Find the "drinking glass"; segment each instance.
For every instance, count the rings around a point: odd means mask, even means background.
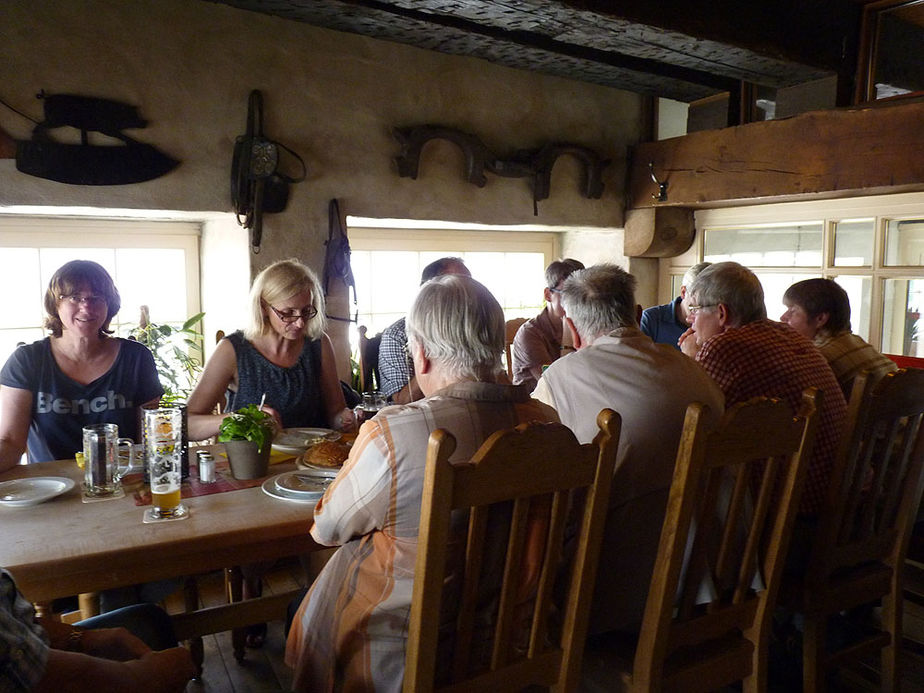
[[[181,501],[180,491],[182,470],[182,411],[177,408],[144,409],[144,448],[145,460],[149,474],[153,508],[150,515],[154,519],[173,519],[185,516],[188,511]]]
[[[121,479],[131,466],[133,441],[128,438],[118,438],[118,424],[106,423],[108,424],[96,424],[83,427],[83,451],[84,457],[85,491],[88,496],[99,497],[111,496],[121,490]],[[124,446],[127,450],[127,466],[120,465],[120,449]]]
[[[366,392],[362,394],[361,403],[354,408],[354,413],[358,423],[368,420],[375,416],[378,412],[387,405],[387,401],[384,395],[378,391]]]

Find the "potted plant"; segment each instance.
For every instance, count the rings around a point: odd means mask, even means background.
[[[251,404],[232,413],[223,420],[219,428],[218,442],[224,442],[232,474],[236,479],[252,479],[267,476],[271,444],[275,429],[272,417],[255,405]]]

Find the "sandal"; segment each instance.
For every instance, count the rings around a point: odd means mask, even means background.
[[[245,641],[246,647],[253,649],[258,649],[262,647],[265,641],[267,632],[267,623],[248,625],[245,630]]]

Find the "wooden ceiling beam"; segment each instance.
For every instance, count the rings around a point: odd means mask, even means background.
[[[827,198],[924,190],[924,101],[886,106],[882,105],[807,113],[787,119],[755,123],[718,130],[703,131],[661,141],[638,144],[632,151],[628,179],[627,208],[674,206],[699,208],[759,202]],[[651,177],[652,172],[666,187],[666,201],[656,201],[652,196],[660,190]]]

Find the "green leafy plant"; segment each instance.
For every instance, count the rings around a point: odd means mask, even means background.
[[[205,313],[201,312],[189,318],[179,327],[151,322],[147,306],[141,306],[141,318],[138,326],[129,331],[129,338],[145,345],[153,354],[160,381],[165,393],[161,399],[162,404],[185,402],[192,391],[203,368],[202,357],[203,353],[201,323]]]
[[[244,407],[224,418],[219,428],[218,442],[224,442],[234,440],[247,440],[257,443],[258,451],[262,452],[265,445],[270,444],[274,434],[274,425],[272,417],[255,405],[251,404]]]

